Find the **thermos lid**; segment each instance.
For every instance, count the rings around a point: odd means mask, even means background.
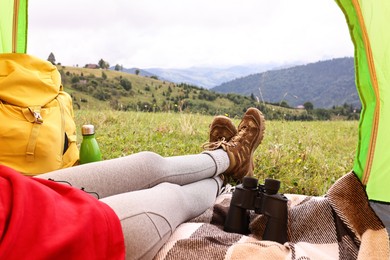
[[[94,125],[83,125],[82,128],[82,135],[91,135],[95,133],[94,129]]]

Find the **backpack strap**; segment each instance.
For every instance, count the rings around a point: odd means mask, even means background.
[[[33,161],[35,156],[34,155],[36,145],[39,134],[40,127],[43,122],[43,120],[40,113],[41,111],[41,107],[39,106],[33,106],[35,107],[30,107],[23,109],[23,113],[27,120],[33,123],[33,126],[30,135],[26,150],[26,160],[29,161]]]

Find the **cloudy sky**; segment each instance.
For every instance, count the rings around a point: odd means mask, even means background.
[[[52,51],[57,61],[69,66],[76,65],[83,66],[88,63],[96,63],[102,58],[112,65],[119,64],[126,68],[136,67],[143,68],[159,67],[164,68],[184,68],[194,66],[204,66],[223,67],[235,65],[266,63],[304,63],[339,57],[353,56],[353,47],[342,11],[333,0],[110,0],[29,0],[29,10],[28,53],[46,59]]]

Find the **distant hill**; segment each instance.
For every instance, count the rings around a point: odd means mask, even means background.
[[[222,114],[227,114],[233,117],[240,116],[247,107],[260,105],[249,97],[235,94],[218,94],[203,88],[183,83],[177,84],[160,79],[153,74],[144,77],[145,71],[135,68],[131,71],[126,72],[122,71],[73,67],[69,67],[58,65],[59,70],[65,90],[72,96],[75,109],[84,109],[103,110],[110,109],[128,111],[163,112],[186,112],[207,114],[211,115]],[[271,110],[277,112],[273,114],[273,118],[279,117],[287,113],[293,115],[302,113],[299,111],[286,112],[286,108],[280,108],[276,107]]]
[[[157,75],[150,72],[146,70],[137,68],[124,68],[120,71],[127,73],[141,76],[145,76],[148,77],[157,76]],[[114,70],[114,67],[109,68],[112,70]]]
[[[247,96],[232,93],[224,94],[184,83],[177,84],[159,79],[155,76],[141,76],[141,70],[135,74],[112,70],[58,66],[64,88],[73,98],[74,109],[82,109],[103,111],[109,109],[127,111],[162,112],[183,112],[213,115],[228,115],[233,118],[242,116],[248,107],[256,107],[262,110],[268,120],[354,120],[359,118],[359,112],[349,105],[344,105],[330,110],[314,109],[306,104],[305,109],[296,109],[282,105],[259,102],[253,95]]]
[[[355,84],[354,73],[354,59],[349,57],[323,61],[277,70],[272,70],[243,77],[224,83],[211,89],[216,92],[225,93],[235,93],[250,96],[252,94],[260,100],[273,103],[278,103],[287,102],[288,105],[294,107],[302,105],[306,102],[311,102],[315,108],[330,108],[334,106],[340,106],[346,103],[360,108],[360,102]]]
[[[249,75],[254,73],[258,73],[278,67],[281,65],[274,63],[268,64],[262,64],[239,66],[235,66],[224,68],[198,67],[194,67],[182,69],[149,68],[143,70],[155,75],[156,75],[161,79],[176,83],[184,83],[208,89],[219,85],[225,82],[233,80],[233,79]]]

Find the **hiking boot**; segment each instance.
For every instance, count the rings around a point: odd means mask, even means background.
[[[205,150],[211,151],[216,149],[221,148],[221,144],[224,143],[228,142],[231,138],[237,134],[237,129],[236,127],[231,120],[231,119],[225,116],[216,116],[210,125],[209,140],[209,142],[204,143],[201,147]]]
[[[225,116],[216,116],[213,120],[210,126],[209,141],[210,143],[215,142],[217,142],[223,140],[229,141],[231,138],[237,134],[237,129],[236,127],[231,120],[231,119]]]
[[[265,120],[262,113],[257,108],[249,108],[244,115],[238,127],[238,131],[236,135],[230,139],[230,141],[221,143],[221,147],[227,152],[230,162],[228,169],[223,173],[227,178],[231,177],[234,181],[240,181],[245,176],[253,176],[254,167],[253,154],[261,142],[263,138],[265,127]]]

